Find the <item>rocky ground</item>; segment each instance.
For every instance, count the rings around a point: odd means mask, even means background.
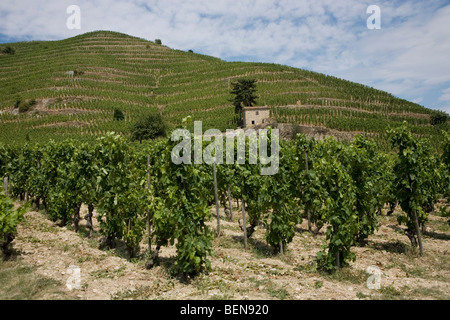
[[[211,258],[212,271],[187,282],[170,276],[169,270],[175,259],[176,252],[175,247],[163,247],[160,255],[162,263],[149,271],[144,268],[146,244],[142,243],[140,256],[131,260],[127,260],[127,252],[123,244],[112,250],[102,250],[98,249],[100,236],[97,232],[92,239],[88,239],[85,221],[81,222],[81,230],[77,235],[70,226],[61,228],[47,218],[43,212],[29,211],[18,229],[18,234],[13,244],[15,254],[12,262],[0,262],[0,281],[2,270],[26,268],[35,281],[45,281],[47,290],[53,288],[48,294],[39,294],[40,286],[35,287],[36,294],[25,298],[52,299],[228,299],[234,300],[249,299],[337,299],[341,300],[370,299],[450,299],[450,265],[449,250],[450,230],[446,218],[430,214],[430,220],[423,238],[425,254],[422,258],[411,248],[408,238],[404,235],[402,227],[397,224],[396,216],[401,213],[398,209],[392,217],[380,217],[380,226],[364,247],[355,247],[356,259],[350,266],[332,275],[316,270],[315,257],[321,246],[326,244],[325,234],[314,236],[307,231],[306,222],[296,227],[296,235],[284,255],[276,254],[265,243],[263,229],[258,229],[249,240],[249,248],[244,250],[242,233],[239,227],[236,210],[234,221],[228,222],[223,214],[221,223],[223,234],[213,241],[214,252]],[[380,276],[380,289],[369,289],[367,284],[370,274],[366,272],[368,267],[374,268]],[[10,285],[0,286],[0,298],[11,298],[7,291],[20,280],[8,279]],[[76,270],[79,270],[80,282],[76,282]],[[215,216],[209,226],[215,227]],[[87,208],[82,208],[82,217],[87,212]]]

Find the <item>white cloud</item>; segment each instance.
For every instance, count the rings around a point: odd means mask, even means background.
[[[396,93],[403,94],[417,87],[425,86],[429,87],[450,81],[450,62],[448,58],[448,52],[450,52],[450,42],[445,39],[450,39],[450,29],[442,26],[447,25],[450,14],[450,5],[432,12],[418,6],[417,11],[423,10],[423,15],[416,19],[406,19],[406,22],[397,25],[385,27],[375,32],[369,31],[355,43],[356,47],[352,52],[359,64],[348,71],[353,77],[357,76],[365,82],[374,82],[381,79],[387,84],[402,82],[405,86]],[[382,10],[382,19],[384,19],[383,13],[388,10]]]
[[[450,88],[449,88],[442,90],[442,92],[443,94],[439,97],[439,101],[450,101]]]
[[[437,108],[437,110],[443,111],[450,115],[450,105],[446,106],[445,106]]]

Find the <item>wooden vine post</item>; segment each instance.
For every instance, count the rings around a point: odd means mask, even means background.
[[[152,252],[151,244],[152,246],[152,229],[150,215],[150,209],[147,214],[148,235],[148,251],[150,256]],[[150,192],[151,185],[150,176],[150,155],[147,155],[147,187]]]
[[[6,177],[4,177],[3,184],[5,195],[8,196],[8,178]]]
[[[214,189],[216,208],[217,224],[216,237],[219,237],[220,235],[220,221],[219,206],[218,193],[217,180],[216,165],[216,161],[214,157],[213,164],[213,173],[214,185]]]
[[[231,192],[231,186],[229,183],[227,193],[228,197],[229,207],[229,220],[232,221],[233,217],[232,209]]]
[[[308,229],[310,233],[311,231],[311,221],[310,210],[309,203],[306,204],[306,209],[308,224]],[[305,149],[305,166],[306,174],[308,175],[309,168],[308,163],[308,153]],[[309,180],[309,177],[308,178]]]
[[[417,212],[414,208],[413,212],[415,227],[417,235],[419,246],[420,251],[420,255],[423,256],[423,247],[422,243],[421,232],[419,226],[418,218],[417,213]]]
[[[247,249],[247,232],[246,223],[245,206],[245,202],[243,196],[242,197],[241,203],[242,209],[243,224],[244,240],[244,247],[246,251]],[[244,194],[243,191],[242,194]]]

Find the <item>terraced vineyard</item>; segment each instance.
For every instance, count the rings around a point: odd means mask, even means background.
[[[141,39],[118,33],[103,31],[88,33],[61,41],[49,41],[16,43],[5,45],[15,48],[15,54],[0,54],[0,142],[21,144],[28,139],[38,143],[50,139],[61,140],[70,137],[82,140],[90,140],[109,131],[120,132],[128,136],[128,127],[145,113],[159,110],[170,126],[177,124],[183,117],[190,115],[196,120],[203,120],[203,129],[216,128],[223,130],[236,127],[234,119],[234,108],[230,101],[230,82],[242,77],[258,79],[258,104],[271,106],[273,119],[280,123],[295,123],[314,126],[323,126],[342,131],[367,132],[379,142],[385,141],[385,130],[388,125],[397,126],[406,121],[410,124],[413,133],[431,137],[432,142],[439,143],[442,128],[430,126],[430,110],[414,103],[396,98],[390,94],[358,84],[313,72],[275,64],[228,62],[212,57],[173,49]],[[113,112],[116,107],[125,113],[125,121],[113,121]],[[30,106],[30,111],[18,113],[20,104]],[[66,73],[73,70],[75,76]]]

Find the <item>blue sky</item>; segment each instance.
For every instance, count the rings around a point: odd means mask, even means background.
[[[189,50],[218,57],[228,61],[249,61],[277,63],[324,73],[374,87],[433,109],[443,110],[450,113],[450,1],[437,0],[421,1],[398,1],[372,0],[368,1],[314,0],[194,0],[132,0],[122,1],[96,0],[0,0],[0,43],[30,40],[57,40],[96,30],[113,30],[150,40],[161,39],[165,45],[175,49]],[[81,10],[81,29],[69,30],[66,26],[67,15],[66,10],[69,5],[78,5]],[[366,12],[369,5],[377,5],[381,11],[381,30],[368,30],[366,22],[370,15]]]

